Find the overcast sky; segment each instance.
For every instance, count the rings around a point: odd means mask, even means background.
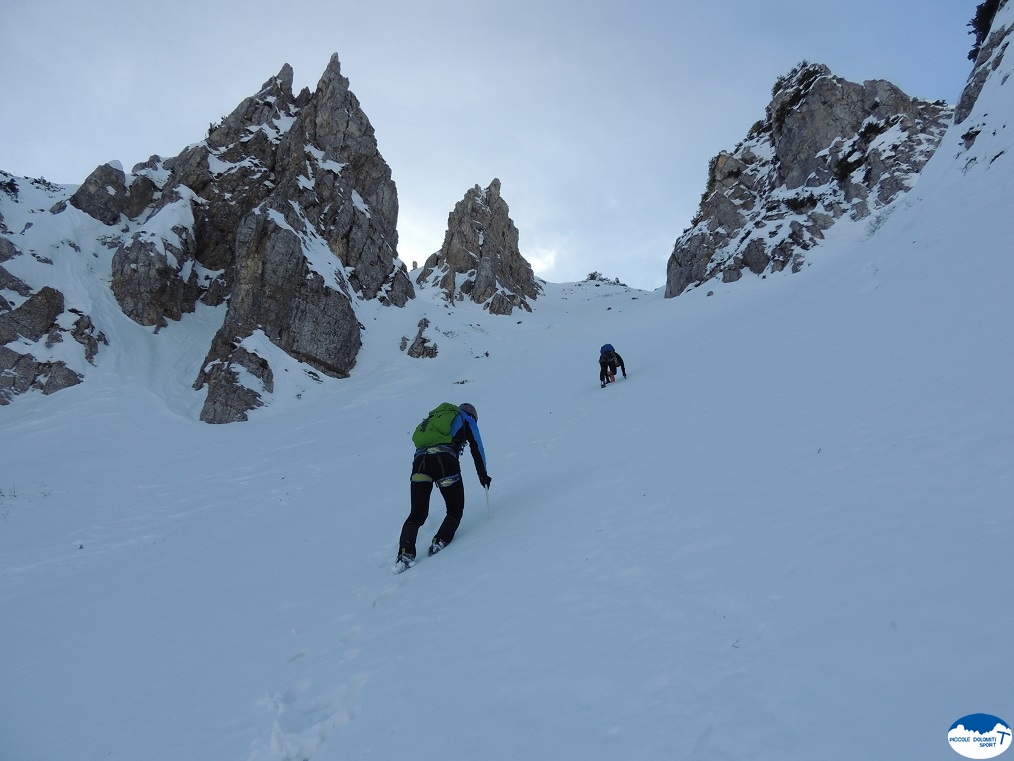
[[[733,148],[764,113],[774,81],[802,60],[824,63],[847,80],[889,79],[910,95],[955,103],[971,69],[969,23],[980,0],[707,0],[691,3],[674,0],[399,0],[175,1],[157,4],[127,0],[0,0],[0,64],[4,94],[0,122],[0,170],[77,185],[99,164],[118,159],[127,170],[152,155],[175,156],[288,63],[295,69],[294,88],[315,87],[332,54],[338,52],[346,78],[376,130],[380,151],[391,167],[399,194],[399,255],[409,266],[440,249],[449,212],[470,187],[498,179],[520,234],[521,251],[542,277],[555,282],[579,280],[594,270],[647,290],[662,286],[673,242],[690,222],[705,188],[708,162],[718,151]]]

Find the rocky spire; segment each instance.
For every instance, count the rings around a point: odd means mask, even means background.
[[[833,75],[825,65],[804,63],[776,82],[765,118],[754,125],[746,139],[730,152],[722,152],[711,161],[707,189],[692,224],[677,240],[668,263],[665,297],[677,296],[691,285],[719,276],[726,282],[740,279],[744,268],[756,273],[801,267],[806,253],[842,215],[862,219],[890,203],[909,188],[911,182],[936,150],[954,110],[943,102],[930,102],[910,97],[889,82],[878,80],[855,84]]]
[[[206,139],[165,162],[155,157],[134,172],[158,180],[154,201],[144,211],[145,224],[118,248],[113,260],[113,291],[125,314],[144,325],[160,325],[194,309],[198,301],[212,306],[229,303],[223,325],[212,344],[194,387],[210,388],[201,419],[214,423],[245,419],[246,411],[259,404],[260,390],[271,391],[269,360],[243,342],[258,331],[276,347],[327,375],[345,378],[353,367],[362,342],[354,302],[360,298],[403,307],[415,293],[397,253],[397,192],[390,169],[379,152],[374,130],[344,76],[336,54],[330,61],[315,90],[292,95],[293,69],[287,64],[221,122],[210,127]]]
[[[509,207],[500,195],[501,183],[495,178],[485,190],[476,185],[455,206],[448,218],[448,226],[441,249],[427,259],[417,281],[420,285],[435,277],[450,303],[467,298],[489,310],[492,314],[509,315],[516,306],[531,311],[528,299],[535,300],[542,290],[528,261],[520,254],[518,231],[509,215]]]

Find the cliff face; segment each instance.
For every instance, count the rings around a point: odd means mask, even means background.
[[[875,80],[858,85],[834,76],[826,66],[802,64],[776,83],[764,119],[755,124],[746,139],[730,152],[722,152],[711,161],[707,189],[693,223],[676,242],[667,267],[666,297],[677,296],[690,286],[720,276],[725,283],[739,279],[745,269],[757,274],[802,266],[807,252],[840,217],[863,219],[888,205],[908,188],[938,146],[954,110],[942,102],[929,102],[909,97],[889,82]]]
[[[389,168],[378,151],[373,129],[342,74],[335,55],[313,93],[291,94],[292,70],[286,66],[209,133],[207,140],[162,165],[170,172],[151,220],[164,211],[185,218],[171,262],[157,249],[166,242],[138,233],[114,257],[114,292],[127,314],[147,325],[193,308],[194,299],[213,304],[229,301],[224,323],[213,341],[194,387],[210,387],[202,418],[210,423],[245,419],[245,411],[258,404],[258,390],[241,381],[243,369],[269,392],[272,384],[270,363],[242,343],[258,331],[281,350],[329,376],[347,377],[362,343],[353,300],[362,297],[401,307],[415,294],[404,267],[397,262],[397,194]]]

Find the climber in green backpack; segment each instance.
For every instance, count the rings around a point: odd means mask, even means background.
[[[399,550],[395,570],[399,572],[414,564],[416,556],[416,541],[419,530],[428,519],[430,498],[434,484],[438,487],[445,502],[446,514],[429,547],[429,555],[435,554],[451,542],[462,518],[465,498],[459,459],[467,442],[470,449],[480,483],[488,489],[492,481],[486,470],[485,455],[477,423],[477,413],[473,405],[466,403],[456,406],[447,402],[436,407],[417,427],[412,437],[415,448],[412,468],[410,490],[411,504],[410,513],[403,526],[399,542]]]

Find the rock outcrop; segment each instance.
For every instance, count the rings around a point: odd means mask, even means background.
[[[128,186],[128,179],[123,170],[117,163],[107,163],[96,168],[72,196],[69,200],[70,204],[108,225],[118,224],[122,215],[130,219],[136,219],[153,200],[157,187],[151,179],[143,176],[131,177]]]
[[[315,91],[292,94],[292,68],[286,65],[220,123],[211,127],[206,140],[163,162],[158,156],[134,168],[130,183],[112,166],[99,167],[71,199],[72,204],[108,224],[136,216],[138,198],[148,197],[143,224],[118,246],[112,261],[112,290],[124,313],[142,325],[162,326],[203,305],[228,304],[224,323],[209,350],[194,387],[210,389],[201,420],[219,423],[245,419],[247,411],[259,405],[259,392],[242,384],[250,372],[267,391],[268,361],[240,345],[258,329],[279,349],[331,377],[348,377],[362,343],[353,301],[375,299],[387,305],[403,306],[415,295],[405,267],[397,260],[397,192],[389,169],[378,149],[374,131],[333,56]]]
[[[0,314],[0,405],[7,405],[15,395],[34,389],[50,394],[81,382],[82,377],[62,361],[38,360],[31,345],[44,340],[45,349],[49,349],[69,337],[84,346],[86,359],[92,363],[100,341],[105,343],[105,336],[95,331],[90,319],[80,313],[66,315],[64,296],[59,290],[46,286],[30,294],[20,306]],[[24,283],[0,268],[0,285],[25,293]]]
[[[960,125],[967,119],[989,75],[1000,66],[1010,41],[1011,29],[1009,25],[995,23],[997,14],[1007,5],[1008,0],[1001,0],[996,3],[983,2],[977,9],[976,17],[970,25],[974,27],[978,37],[981,33],[983,38],[969,56],[974,58],[973,71],[960,96],[955,110],[954,119],[955,125]],[[977,134],[973,127],[971,139]]]
[[[433,343],[424,334],[425,330],[429,327],[430,322],[427,318],[422,318],[417,325],[418,329],[415,338],[410,342],[407,336],[402,337],[400,348],[413,358],[432,358],[437,356],[439,350],[437,345]]]
[[[1005,96],[1003,89],[1014,86],[1009,73],[1010,66],[1003,61],[1014,32],[1014,9],[1009,2],[1000,2],[995,8],[995,15],[989,16],[986,2],[979,6],[979,11],[986,15],[977,17],[983,37],[972,75],[961,96],[955,127],[959,130],[960,148],[954,159],[961,162],[963,172],[967,175],[975,171],[995,172],[1004,170],[1003,158],[1009,154],[1009,131],[1014,125],[999,122],[988,109],[977,108],[979,93],[988,88],[992,91],[989,97],[991,101],[1010,97],[1009,91]],[[989,27],[983,26],[988,21]]]
[[[450,303],[467,299],[482,305],[493,314],[510,315],[516,306],[531,312],[530,300],[535,300],[542,290],[529,263],[520,253],[518,230],[509,215],[509,207],[500,194],[500,181],[495,179],[484,191],[477,185],[469,190],[449,215],[447,229],[441,250],[429,257],[417,279],[418,284],[428,283],[432,277],[437,282]]]
[[[374,131],[333,55],[315,90],[292,93],[292,69],[287,65],[208,132],[206,139],[165,160],[155,155],[126,174],[116,161],[98,166],[78,188],[62,188],[38,179],[26,184],[4,173],[0,180],[5,210],[17,212],[18,228],[12,231],[0,214],[0,242],[0,262],[18,258],[16,271],[0,267],[2,333],[23,338],[4,348],[4,380],[12,394],[24,388],[43,388],[40,378],[48,373],[45,390],[69,381],[58,368],[28,367],[26,343],[39,340],[37,329],[23,330],[20,323],[41,324],[34,311],[41,304],[54,305],[59,290],[39,291],[46,274],[25,262],[53,265],[52,255],[69,257],[79,271],[93,271],[99,261],[109,261],[109,287],[123,313],[138,324],[159,329],[204,305],[221,308],[222,325],[208,346],[193,386],[208,391],[200,419],[215,423],[241,421],[274,388],[271,362],[285,361],[280,352],[306,365],[309,377],[348,377],[363,342],[355,304],[371,300],[393,307],[403,307],[415,294],[406,268],[397,257],[398,197],[390,170],[379,151]],[[100,343],[90,316],[80,310],[73,320],[61,310],[45,327],[55,341],[68,332],[86,349],[81,359],[91,362]],[[82,212],[98,222],[74,227],[89,230],[87,242],[41,236],[35,225],[45,220],[45,199],[51,199],[49,215]],[[39,277],[30,284],[14,275],[29,271]],[[81,301],[90,310],[96,301],[86,296]],[[74,359],[79,370],[88,363]]]
[[[859,85],[834,76],[825,65],[803,63],[777,82],[764,119],[753,126],[746,139],[731,152],[722,152],[711,161],[707,189],[692,224],[677,240],[668,263],[665,297],[676,297],[688,287],[719,276],[727,282],[741,278],[744,268],[756,274],[803,266],[806,252],[824,237],[824,232],[845,214],[857,221],[883,208],[906,191],[939,144],[954,111],[948,104],[911,98],[887,81],[869,81]]]

